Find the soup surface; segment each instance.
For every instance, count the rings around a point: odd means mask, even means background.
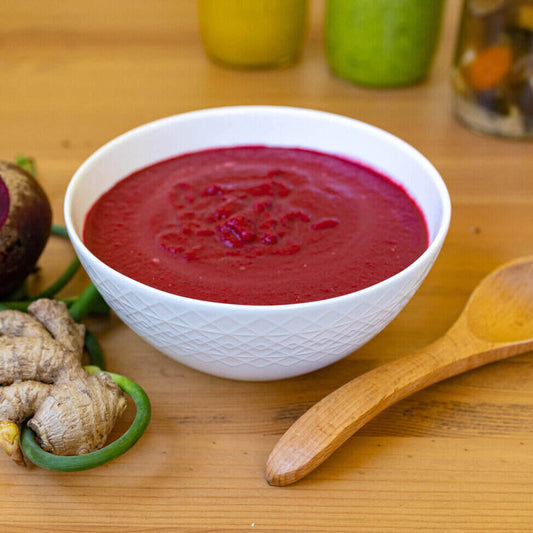
[[[133,279],[161,290],[187,297],[217,302],[254,305],[292,304],[335,297],[365,288],[398,273],[422,254],[428,246],[428,232],[423,214],[404,189],[379,173],[355,162],[323,153],[293,148],[248,146],[215,149],[186,154],[142,169],[125,178],[98,199],[87,215],[83,237],[88,248],[107,265]]]

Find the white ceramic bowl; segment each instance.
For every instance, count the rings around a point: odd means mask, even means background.
[[[317,111],[284,107],[244,106],[195,111],[159,120],[130,131],[106,144],[86,160],[75,174],[66,192],[64,215],[69,235],[84,268],[107,302],[121,320],[155,348],[183,364],[217,376],[245,380],[270,380],[294,376],[318,369],[345,357],[375,336],[396,316],[414,294],[435,261],[446,235],[450,219],[450,201],[445,185],[435,168],[416,150],[401,140],[379,129],[352,119]],[[325,300],[290,305],[256,306],[226,304],[195,300],[166,293],[139,283],[117,272],[96,258],[84,245],[81,238],[86,214],[95,200],[118,181],[137,169],[182,153],[215,147],[253,144],[307,148],[355,159],[381,171],[403,186],[419,204],[426,218],[430,236],[430,246],[413,264],[391,278],[358,292]]]

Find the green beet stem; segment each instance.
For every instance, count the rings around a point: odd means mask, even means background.
[[[99,293],[94,284],[90,283],[83,293],[79,296],[69,310],[70,314],[74,320],[79,322],[86,314],[90,312],[91,308],[96,301],[101,298]]]
[[[37,175],[36,169],[36,165],[35,160],[31,157],[27,156],[23,154],[18,154],[15,158],[15,164],[22,168],[34,177]]]
[[[52,284],[38,295],[31,299],[48,298],[52,298],[70,281],[81,266],[79,259],[75,257],[68,266],[62,275]]]
[[[57,224],[53,224],[51,230],[51,234],[54,235],[66,238],[69,238],[68,233],[65,227]]]
[[[103,351],[98,341],[94,335],[86,328],[84,343],[85,348],[89,354],[91,365],[99,368],[103,370],[105,369],[105,361]]]

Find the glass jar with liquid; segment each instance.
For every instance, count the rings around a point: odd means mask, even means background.
[[[464,0],[453,71],[454,99],[454,111],[459,120],[468,127],[476,131],[487,134],[524,139],[533,139],[533,0]]]
[[[288,66],[296,61],[301,55],[307,31],[308,0],[198,0],[198,10],[201,38],[207,55],[214,61],[223,65],[238,68],[271,68]]]
[[[443,8],[443,0],[326,0],[325,31],[326,54],[332,72],[339,77],[356,84],[374,87],[394,87],[414,84],[424,79],[428,74],[439,40]]]

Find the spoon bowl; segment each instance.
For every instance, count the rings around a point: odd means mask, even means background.
[[[492,362],[533,350],[533,255],[504,265],[482,280],[474,291],[459,318],[443,337],[421,350],[376,368],[354,379],[322,399],[293,424],[276,445],[267,461],[266,478],[270,484],[280,486],[294,483],[310,473],[361,427],[386,408],[411,394],[439,381]]]
[[[465,309],[469,330],[478,338],[497,343],[518,342],[533,338],[533,257],[509,264],[496,270],[482,281],[473,293]]]

